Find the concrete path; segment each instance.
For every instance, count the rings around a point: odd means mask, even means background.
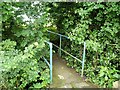
[[[77,72],[73,69],[69,67],[67,67],[66,63],[67,62],[61,59],[61,58],[56,55],[54,55],[53,58],[53,82],[50,86],[50,88],[96,88],[98,87],[90,83],[84,81]]]

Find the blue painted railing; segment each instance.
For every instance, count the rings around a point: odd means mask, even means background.
[[[49,45],[50,51],[50,55],[49,53],[50,57],[49,60],[50,58],[49,62],[50,61],[49,63],[48,61],[44,56],[43,58],[49,67],[50,69],[50,81],[52,84],[52,43],[51,42],[47,42],[47,41],[45,42]]]
[[[70,56],[80,62],[81,62],[82,66],[81,73],[81,77],[83,77],[84,65],[85,59],[85,55],[86,43],[84,42],[83,54],[82,59],[83,60],[81,60],[74,56],[69,53],[61,48],[62,41],[62,37],[69,39],[70,38],[66,36],[55,32],[49,31],[48,32],[50,37],[50,33],[57,35],[60,37],[60,45],[58,46],[52,43],[53,45],[59,49],[59,56],[61,56],[61,51],[62,51]]]

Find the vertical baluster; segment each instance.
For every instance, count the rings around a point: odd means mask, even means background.
[[[85,58],[85,53],[86,43],[84,41],[84,46],[83,55],[82,66],[82,70],[81,77],[83,77],[84,64]]]
[[[48,32],[49,38],[50,41],[50,32]]]
[[[48,44],[50,45],[50,80],[52,84],[52,43]]]
[[[60,46],[59,53],[60,58],[61,56],[61,44],[62,36],[60,34],[60,43],[59,48]]]

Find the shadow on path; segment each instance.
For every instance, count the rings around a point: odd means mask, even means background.
[[[69,67],[67,67],[66,62],[67,61],[65,61],[59,57],[57,57],[59,56],[55,54],[54,56],[53,54],[53,82],[50,86],[50,88],[96,88],[98,87],[90,83],[84,81],[77,72],[73,69]]]

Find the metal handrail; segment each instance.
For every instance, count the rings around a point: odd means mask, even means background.
[[[79,59],[75,57],[66,51],[62,49],[60,50],[69,55],[70,55],[70,56],[78,61],[82,62],[81,63],[83,62]],[[58,49],[59,47],[57,45],[53,44],[53,46],[57,47]]]
[[[61,48],[61,45],[62,37],[69,39],[70,38],[66,36],[55,32],[49,31],[47,32],[54,34],[61,36],[60,37],[60,45],[58,46],[54,44],[53,45],[58,48],[59,48],[59,56],[61,56],[61,51],[62,51],[69,55],[75,59],[82,63],[82,69],[81,70],[82,74],[81,72],[81,77],[83,77],[84,64],[85,60],[85,55],[86,43],[84,42],[83,57],[82,61],[79,59],[75,57],[66,51]]]
[[[49,33],[51,33],[64,37],[68,39],[70,38],[66,36],[58,33],[54,32],[48,30]]]
[[[61,45],[62,37],[69,39],[70,38],[66,36],[52,31],[47,30],[49,31],[47,32],[60,36],[60,43],[59,48],[60,46],[59,52],[59,56],[61,56]]]
[[[50,51],[50,64],[48,61],[44,56],[43,58],[49,67],[50,69],[50,81],[52,84],[52,43],[47,41],[46,42],[48,45],[49,43]]]

